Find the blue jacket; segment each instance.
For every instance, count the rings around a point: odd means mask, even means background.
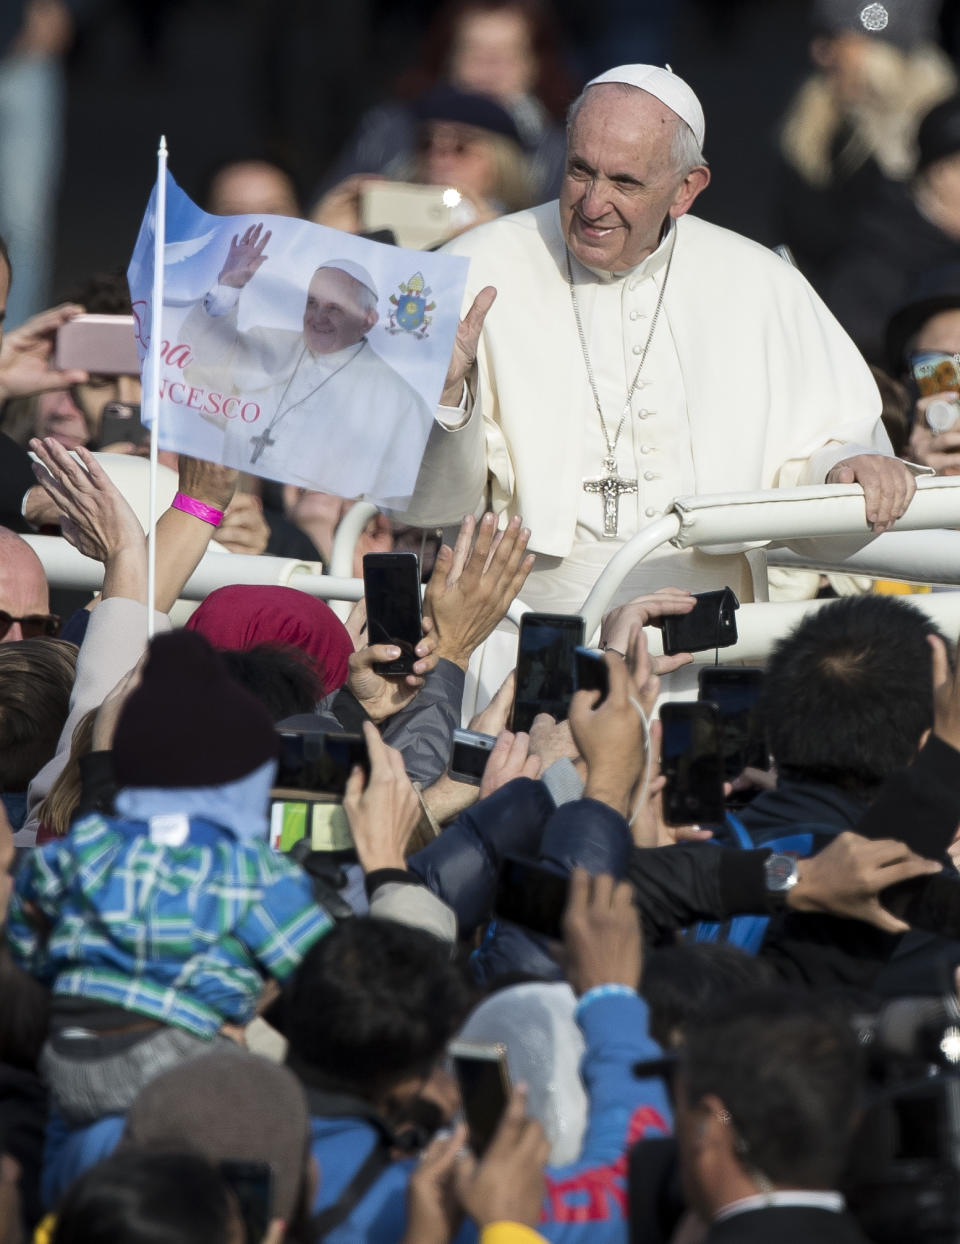
[[[499,866],[507,855],[537,859],[557,871],[569,874],[578,865],[595,874],[608,873],[619,878],[625,876],[633,843],[625,819],[604,804],[585,798],[556,807],[543,783],[521,778],[513,781],[460,816],[432,843],[410,858],[410,868],[456,912],[461,937],[468,936],[489,918],[494,902]],[[489,928],[483,944],[471,961],[474,973],[483,983],[516,974],[547,980],[563,977],[555,962],[537,938],[514,925],[495,923]]]
[[[637,1079],[631,1071],[635,1062],[660,1057],[660,1046],[649,1036],[647,1004],[639,997],[624,991],[585,997],[578,1009],[578,1021],[587,1043],[581,1070],[588,1095],[588,1119],[579,1162],[562,1168],[548,1168],[546,1194],[538,1231],[554,1244],[626,1244],[628,1237],[627,1150],[646,1135],[669,1135],[673,1117],[660,1079]],[[320,1184],[313,1208],[316,1213],[334,1204],[379,1139],[373,1124],[361,1119],[311,1119],[312,1152],[320,1171]],[[393,1162],[344,1221],[326,1237],[330,1244],[393,1244],[405,1234],[407,1184],[415,1162],[404,1160]],[[477,1230],[469,1223],[460,1231],[455,1244],[476,1244]]]

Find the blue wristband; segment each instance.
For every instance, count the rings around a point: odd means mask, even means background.
[[[591,988],[580,998],[575,1014],[577,1018],[588,1006],[604,997],[613,996],[637,997],[637,990],[627,985],[619,983],[608,983]]]

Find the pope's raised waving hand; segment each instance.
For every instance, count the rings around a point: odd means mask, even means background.
[[[224,264],[217,278],[220,284],[237,288],[243,288],[268,258],[264,251],[272,235],[270,230],[263,232],[262,222],[248,228],[242,235],[234,235]]]
[[[464,383],[476,359],[479,340],[485,318],[498,294],[493,286],[486,286],[479,292],[465,317],[460,321],[440,403],[445,406],[458,407],[462,399]]]

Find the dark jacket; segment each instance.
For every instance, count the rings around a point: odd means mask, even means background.
[[[850,1215],[817,1208],[790,1206],[776,1206],[742,1213],[712,1225],[705,1239],[705,1244],[769,1244],[773,1240],[778,1244],[870,1244]]]

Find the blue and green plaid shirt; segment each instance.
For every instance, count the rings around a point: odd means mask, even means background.
[[[242,1024],[251,1020],[267,974],[281,981],[291,974],[312,944],[332,927],[332,920],[315,899],[309,879],[300,868],[259,840],[244,842],[209,822],[191,819],[188,839],[178,847],[151,840],[149,824],[91,815],[73,826],[67,837],[33,850],[19,867],[6,930],[11,949],[22,966],[51,985],[55,994],[104,1001],[208,1038],[225,1022]],[[42,935],[24,909],[30,903],[50,924],[49,936]]]

